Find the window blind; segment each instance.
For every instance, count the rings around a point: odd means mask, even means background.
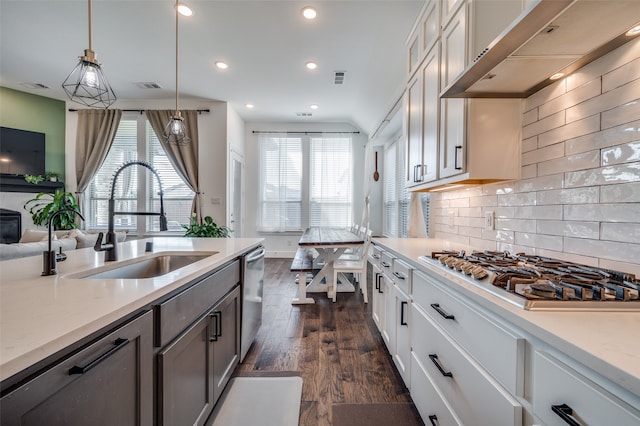
[[[302,141],[301,137],[284,137],[262,136],[260,140],[260,157],[261,161],[260,170],[260,210],[259,231],[278,232],[300,230],[302,226],[302,182],[303,172]]]
[[[310,191],[309,226],[324,226],[345,228],[351,225],[352,221],[352,159],[351,138],[345,137],[311,137],[310,142]]]
[[[395,142],[384,148],[383,191],[383,205],[384,203],[383,222],[384,226],[383,233],[388,236],[393,237],[398,237],[398,214],[396,192],[398,177],[396,170],[397,159],[396,148],[397,143]],[[401,175],[401,182],[403,180]]]

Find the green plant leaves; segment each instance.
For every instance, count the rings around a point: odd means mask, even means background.
[[[205,216],[201,225],[196,220],[194,215],[191,216],[189,225],[182,225],[185,230],[185,237],[208,237],[229,238],[232,231],[227,226],[218,226],[210,216]]]
[[[80,211],[73,193],[57,190],[54,194],[40,192],[34,198],[25,202],[24,207],[31,215],[35,225],[47,226],[50,218],[55,212],[69,208]],[[57,215],[52,222],[52,228],[55,230],[67,230],[76,228],[74,213],[70,211],[66,211]]]

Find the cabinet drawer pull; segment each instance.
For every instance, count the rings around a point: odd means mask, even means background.
[[[210,314],[211,326],[212,333],[209,339],[210,342],[216,342],[222,334],[221,319],[222,321],[221,311],[215,311]]]
[[[568,424],[572,426],[582,426],[573,416],[573,411],[571,407],[566,404],[561,404],[559,405],[552,405],[551,407],[552,411]]]
[[[453,376],[452,372],[448,371],[445,371],[438,361],[438,356],[435,354],[429,354],[429,357],[436,366],[443,376],[452,378]]]
[[[455,170],[461,170],[463,166],[459,165],[458,164],[458,155],[459,151],[461,154],[463,146],[459,145],[457,146],[455,146],[454,165]]]
[[[398,272],[393,272],[393,275],[397,278],[401,280],[405,280],[405,277],[403,275]]]
[[[422,180],[421,171],[422,173],[422,165],[419,164],[414,166],[414,174],[413,181],[416,182],[421,182]]]
[[[406,301],[401,301],[400,312],[400,325],[407,326],[408,324],[405,319],[404,317],[405,315],[405,307],[408,306],[408,302]]]
[[[383,294],[382,289],[381,281],[383,277],[381,273],[377,273],[376,276],[376,289],[379,293]]]
[[[437,311],[440,315],[446,319],[450,320],[454,320],[455,318],[455,316],[451,314],[449,314],[442,309],[438,303],[434,303],[430,305],[433,309]]]
[[[385,268],[389,268],[390,266],[390,264],[384,261],[383,261],[379,263],[382,265],[380,266],[383,266]]]
[[[114,346],[105,352],[89,363],[85,366],[81,366],[75,365],[69,369],[69,375],[82,374],[87,372],[99,364],[104,361],[116,352],[121,349],[129,343],[129,340],[124,338],[119,338],[114,341]]]
[[[438,426],[437,420],[438,420],[436,415],[429,415],[428,418],[432,426]]]

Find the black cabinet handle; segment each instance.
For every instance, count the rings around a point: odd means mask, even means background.
[[[209,339],[210,342],[214,342],[218,341],[218,338],[222,336],[222,330],[221,323],[222,319],[221,315],[221,311],[215,311],[208,316],[210,316],[212,333]]]
[[[434,303],[430,305],[433,309],[437,311],[440,315],[446,319],[450,320],[454,320],[456,316],[449,314],[442,309],[438,303]]]
[[[129,340],[124,338],[117,338],[114,343],[115,346],[111,348],[86,365],[82,366],[75,365],[69,369],[69,375],[83,374],[95,367],[99,364],[104,361],[116,352],[121,349],[129,343]]]
[[[383,274],[379,274],[377,278],[378,278],[377,288],[379,293],[380,294],[384,294],[383,288],[382,284]]]
[[[377,273],[375,275],[375,290],[379,291],[380,283],[380,275],[381,274]]]
[[[449,372],[443,369],[443,367],[439,364],[438,360],[438,356],[435,354],[429,354],[429,357],[436,366],[443,376],[452,378],[453,376],[452,372]]]
[[[383,261],[379,264],[385,268],[389,268],[391,265],[388,263],[384,261]]]
[[[421,182],[422,180],[421,172],[422,170],[422,165],[420,164],[414,166],[414,174],[413,181],[416,182]]]
[[[428,418],[432,426],[438,426],[437,420],[438,420],[436,415],[429,415]]]
[[[400,325],[404,325],[404,326],[408,325],[404,317],[405,313],[405,306],[408,306],[408,302],[406,301],[401,301],[400,312]]]
[[[458,152],[462,152],[462,148],[464,148],[460,145],[459,145],[455,147],[454,163],[454,167],[456,170],[460,170],[462,169],[462,165],[458,165]]]
[[[571,407],[566,404],[561,404],[559,405],[552,405],[551,407],[552,411],[568,424],[572,426],[582,426],[573,416],[573,411]]]
[[[397,278],[401,280],[405,280],[405,277],[398,272],[393,272],[393,275]]]

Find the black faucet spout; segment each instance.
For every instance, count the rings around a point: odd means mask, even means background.
[[[56,211],[49,217],[48,224],[48,250],[43,253],[43,269],[42,276],[57,275],[57,262],[66,260],[67,256],[62,251],[62,247],[60,247],[60,252],[56,254],[52,247],[52,223],[54,218],[58,215],[64,212],[71,212],[79,216],[83,221],[85,220],[82,214],[76,210],[70,207],[68,207]]]

